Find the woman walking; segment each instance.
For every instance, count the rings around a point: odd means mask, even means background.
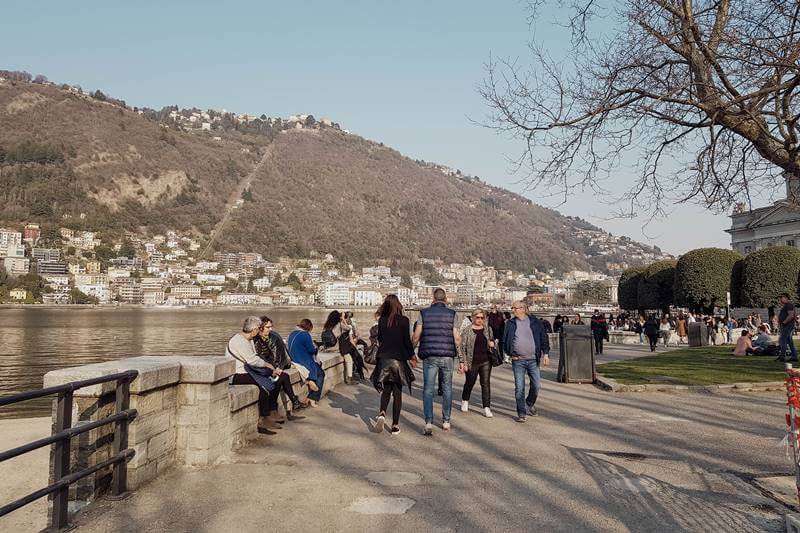
[[[490,406],[491,402],[490,382],[493,356],[492,351],[496,345],[492,329],[486,326],[486,316],[483,310],[477,309],[471,313],[471,326],[462,331],[461,340],[461,362],[466,373],[466,381],[462,393],[462,403],[461,408],[462,412],[468,412],[471,393],[476,381],[480,379],[482,402],[485,417],[493,417]]]
[[[293,362],[303,367],[308,370],[307,384],[309,392],[307,397],[310,407],[316,407],[321,396],[324,383],[325,373],[320,364],[317,357],[317,348],[313,341],[310,332],[313,328],[312,322],[308,319],[302,319],[298,324],[295,330],[291,333],[287,339],[289,354]]]
[[[383,432],[387,408],[391,398],[393,402],[391,434],[396,435],[400,433],[399,420],[402,407],[402,389],[405,384],[410,388],[414,378],[411,368],[416,366],[410,332],[409,320],[403,313],[402,305],[396,295],[388,294],[379,310],[377,363],[371,375],[371,380],[375,388],[381,393],[380,408],[374,429],[377,434]]]

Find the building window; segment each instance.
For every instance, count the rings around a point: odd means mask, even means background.
[[[793,239],[791,239],[786,241],[786,245],[791,247],[795,247],[795,240]]]
[[[751,253],[752,249],[752,247],[750,246],[745,246],[744,249],[744,253],[747,254]]]

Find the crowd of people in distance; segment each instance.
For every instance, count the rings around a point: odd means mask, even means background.
[[[294,411],[318,405],[324,385],[325,374],[319,353],[338,353],[344,360],[345,384],[370,383],[380,394],[380,405],[372,431],[384,432],[388,411],[391,404],[390,435],[399,434],[404,387],[410,389],[416,378],[414,368],[422,367],[423,388],[424,435],[432,435],[434,430],[434,389],[441,398],[441,430],[451,430],[453,371],[466,375],[461,400],[461,411],[467,414],[474,385],[480,383],[482,413],[487,419],[494,416],[491,410],[491,369],[506,363],[511,363],[515,386],[516,422],[525,423],[528,416],[537,416],[536,403],[540,388],[540,367],[549,365],[549,333],[553,331],[551,324],[528,313],[528,306],[522,301],[514,302],[510,312],[500,312],[495,304],[488,313],[480,308],[474,310],[462,322],[448,305],[445,291],[439,288],[434,291],[432,305],[420,311],[420,317],[412,326],[396,294],[388,294],[377,311],[367,341],[361,337],[351,312],[332,311],[327,317],[318,341],[312,337],[313,323],[308,319],[301,320],[285,341],[272,328],[272,322],[267,316],[246,318],[241,330],[227,342],[226,355],[236,360],[236,372],[231,379],[231,384],[250,384],[259,386],[259,433],[274,435],[286,421],[299,418]],[[295,368],[309,391],[304,402],[295,395],[286,370]],[[279,415],[278,404],[281,394],[285,395],[286,417]],[[374,366],[367,379],[367,364]]]

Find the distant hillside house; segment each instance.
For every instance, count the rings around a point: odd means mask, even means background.
[[[726,230],[731,236],[731,248],[743,255],[765,247],[784,245],[797,247],[800,242],[800,182],[796,179],[786,179],[786,186],[787,197],[768,206],[748,211],[741,205],[731,215],[732,223],[731,228]]]

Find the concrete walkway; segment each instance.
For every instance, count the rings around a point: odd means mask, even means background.
[[[513,420],[513,378],[506,364],[492,375],[494,419],[486,419],[474,408],[466,415],[453,406],[453,430],[447,433],[437,429],[432,437],[421,436],[421,375],[411,397],[406,395],[400,436],[370,433],[379,395],[369,385],[340,386],[302,420],[290,423],[274,437],[264,437],[232,456],[229,463],[202,470],[175,469],[122,502],[98,502],[77,521],[81,531],[342,531],[393,530],[414,532],[443,531],[783,531],[781,513],[787,509],[754,488],[747,480],[791,471],[791,465],[778,441],[784,436],[784,397],[779,393],[670,394],[666,393],[610,394],[588,385],[565,385],[545,380],[538,406],[542,415],[520,425]],[[454,384],[456,404],[460,398],[462,376]],[[545,374],[552,380],[557,360]],[[472,399],[479,401],[477,386]]]

